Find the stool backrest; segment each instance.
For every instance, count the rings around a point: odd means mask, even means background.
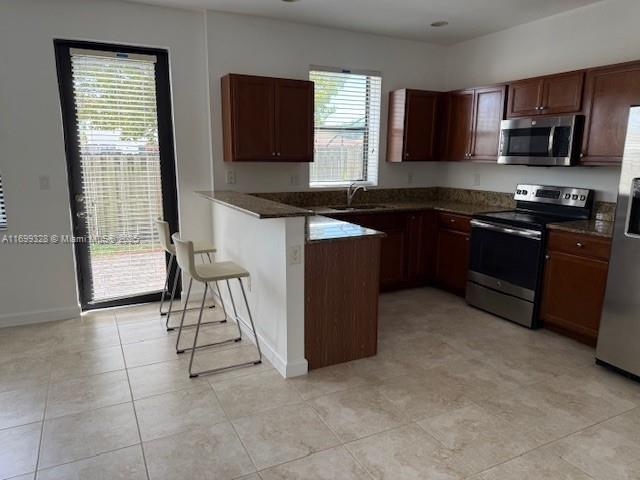
[[[183,271],[193,278],[196,276],[195,265],[195,260],[193,242],[181,239],[179,233],[176,233],[171,237],[175,247],[177,263]]]
[[[171,251],[171,245],[170,230],[168,222],[164,221],[159,217],[155,222],[159,237],[160,244],[165,251]]]

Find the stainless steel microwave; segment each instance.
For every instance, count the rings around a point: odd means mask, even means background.
[[[502,120],[501,124],[498,159],[498,164],[540,166],[570,166],[576,163],[579,157],[580,146],[584,124],[584,116],[580,115],[562,116]]]

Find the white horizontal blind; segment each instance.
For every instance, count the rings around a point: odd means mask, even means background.
[[[163,288],[166,271],[164,252],[160,246],[154,223],[155,219],[162,216],[162,205],[155,80],[155,56],[121,56],[113,52],[97,52],[71,49],[74,95],[82,175],[82,180],[88,232],[91,238],[89,253],[93,288],[91,301],[101,301],[158,291]]]
[[[2,180],[2,176],[0,174],[0,229],[7,229],[7,219],[6,214],[5,199]]]
[[[310,186],[319,186],[343,185],[355,182],[365,182],[377,185],[378,171],[380,115],[381,77],[378,73],[327,69],[320,67],[312,67],[309,75],[315,86],[315,140],[314,161],[310,167]]]

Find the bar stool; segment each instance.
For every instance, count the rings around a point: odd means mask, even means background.
[[[166,316],[166,320],[165,324],[167,331],[172,331],[176,327],[170,327],[169,323],[177,287],[177,282],[181,271],[180,266],[176,264],[174,281],[170,298],[170,302],[168,311],[163,311],[163,306],[168,290],[168,285],[172,269],[175,259],[175,247],[171,244],[170,229],[168,222],[164,221],[159,217],[155,222],[161,246],[170,257],[166,278],[161,297],[160,307],[159,308],[161,316]],[[210,264],[212,261],[210,254],[216,252],[216,247],[212,244],[204,242],[199,242],[194,244],[194,253],[202,256],[203,262],[205,254]],[[226,320],[226,314],[225,319],[221,321],[206,323],[224,323]],[[186,308],[186,301],[184,309],[191,310],[195,310],[198,308]],[[214,303],[210,308],[215,307]]]
[[[261,364],[262,356],[254,323],[243,284],[242,278],[249,277],[249,272],[233,262],[229,261],[195,265],[195,248],[193,242],[180,239],[180,235],[176,233],[172,237],[175,248],[178,266],[190,277],[187,293],[186,302],[188,302],[193,281],[194,280],[204,283],[205,287],[192,347],[183,349],[178,348],[184,323],[185,314],[183,310],[176,345],[176,353],[183,353],[188,350],[192,351],[189,363],[189,376],[193,378],[203,374],[207,374],[238,367]],[[240,285],[258,353],[258,359],[228,366],[194,372],[192,368],[195,354],[197,349],[225,344],[232,342],[239,342],[242,338],[242,332],[232,291],[229,282],[233,279],[237,279]],[[217,282],[225,280],[233,308],[234,315],[238,328],[238,337],[203,345],[197,344],[206,297],[210,282],[215,282],[220,296],[220,290]]]

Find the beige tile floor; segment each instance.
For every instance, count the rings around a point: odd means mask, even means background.
[[[175,333],[167,333],[154,305],[90,313],[78,319],[0,330],[0,479],[109,480],[165,479],[326,480],[374,479],[503,480],[621,480],[640,479],[640,385],[593,365],[593,350],[547,331],[530,331],[466,306],[463,300],[437,290],[425,288],[382,295],[380,307],[379,356],[315,371],[304,377],[285,380],[268,364],[189,380],[186,358],[174,354]],[[203,353],[196,361],[198,368],[217,366],[255,356],[255,346],[242,343]],[[206,342],[235,334],[235,323],[224,326],[207,326],[203,337]],[[219,318],[219,309],[207,311],[208,318]]]

